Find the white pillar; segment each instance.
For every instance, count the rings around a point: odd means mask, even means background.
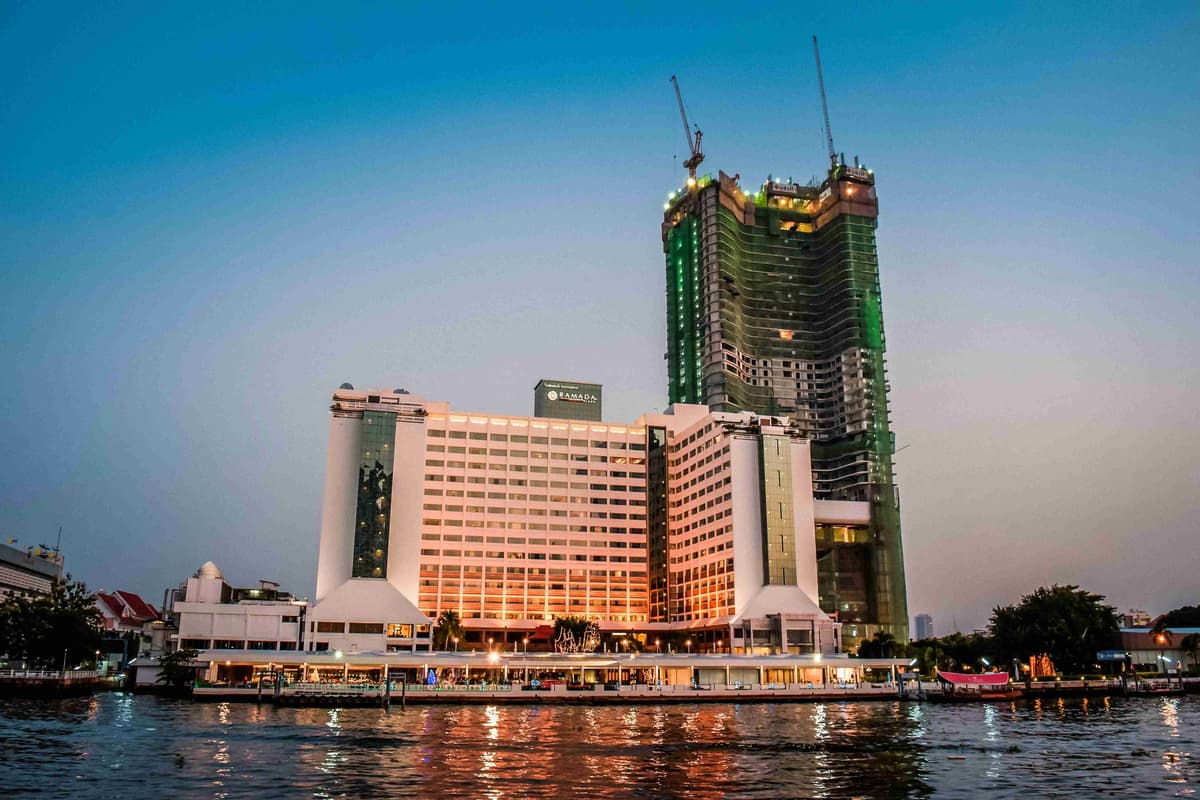
[[[361,456],[362,418],[331,416],[324,491],[315,601],[319,603],[326,595],[348,580],[352,575],[353,550],[358,489],[358,466]]]

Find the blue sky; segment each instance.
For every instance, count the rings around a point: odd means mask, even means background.
[[[135,589],[154,599],[211,557],[237,582],[273,578],[306,595],[314,581],[329,390],[341,383],[405,387],[462,408],[528,414],[539,376],[602,380],[608,418],[629,419],[665,403],[661,201],[679,182],[684,142],[668,77],[678,73],[692,119],[705,131],[706,168],[741,174],[748,185],[772,173],[804,180],[823,169],[824,150],[809,35],[820,36],[836,146],[876,170],[881,201],[879,244],[895,430],[904,451],[898,455],[911,612],[933,612],[938,630],[983,626],[991,607],[1050,581],[1080,583],[1120,604],[1160,610],[1195,601],[1200,484],[1198,262],[1200,11],[1194,3],[1013,5],[978,13],[958,4],[872,4],[826,11],[695,3],[669,8],[545,5],[513,8],[277,5],[190,8],[86,4],[9,4],[0,10],[0,359],[7,380],[0,405],[0,537],[43,543],[62,525],[69,570],[95,587]]]

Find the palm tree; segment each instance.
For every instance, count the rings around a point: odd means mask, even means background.
[[[443,611],[437,620],[433,636],[434,649],[447,650],[449,643],[463,638],[464,634],[461,619],[457,611],[450,609]]]
[[[1182,639],[1180,645],[1182,650],[1190,655],[1193,663],[1192,666],[1194,670],[1200,667],[1200,634],[1196,633],[1192,633]]]

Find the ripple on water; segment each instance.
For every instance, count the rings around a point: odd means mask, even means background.
[[[0,700],[0,797],[59,797],[98,796],[248,797],[379,798],[458,797],[673,797],[710,798],[987,796],[1001,798],[1194,796],[1199,787],[1196,732],[1200,727],[1200,697],[1015,703],[1005,705],[923,706],[897,703],[737,704],[614,707],[475,706],[396,709],[283,709],[233,704],[201,704],[114,693],[57,702]]]

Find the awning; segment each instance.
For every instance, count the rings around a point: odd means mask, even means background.
[[[1008,684],[1009,678],[1007,674],[1002,672],[986,673],[959,673],[940,671],[935,675],[939,681],[953,685],[998,686]]]

